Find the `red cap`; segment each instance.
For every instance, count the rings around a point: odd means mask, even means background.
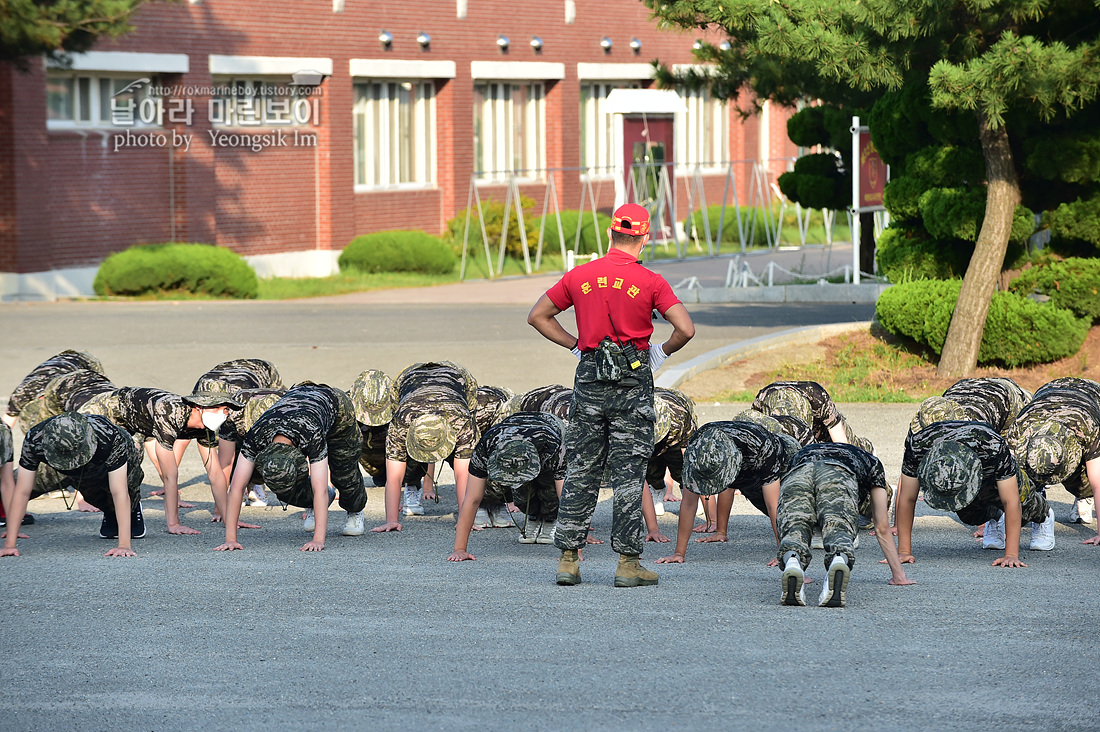
[[[611,228],[614,231],[636,236],[640,236],[649,233],[650,217],[648,211],[638,204],[630,203],[620,206],[614,213]]]

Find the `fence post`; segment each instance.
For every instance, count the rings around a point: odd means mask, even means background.
[[[768,287],[772,287],[774,284],[774,275],[775,261],[769,261],[768,266],[768,270],[767,277]]]

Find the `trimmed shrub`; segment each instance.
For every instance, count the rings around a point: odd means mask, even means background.
[[[1053,306],[1069,310],[1079,317],[1094,323],[1100,316],[1100,259],[1069,258],[1063,261],[1055,261],[1028,269],[1010,283],[1009,290],[1023,296],[1035,293],[1048,296]]]
[[[236,298],[256,298],[258,289],[258,282],[254,270],[238,255],[229,249],[206,244],[179,243],[139,245],[111,255],[100,264],[93,286],[97,295],[119,295],[130,296],[161,292],[186,292]]]
[[[724,245],[731,244],[740,247],[741,242],[737,224],[737,214],[739,208],[742,224],[746,228],[746,232],[750,231],[755,217],[756,226],[761,227],[756,239],[757,242],[763,241],[765,236],[762,230],[764,211],[750,207],[735,207],[731,205],[726,207],[724,219],[722,219],[722,235],[720,244]],[[694,212],[684,223],[686,236],[691,240],[694,232],[701,243],[706,241],[703,213],[701,210]],[[718,235],[718,225],[722,210],[722,205],[711,205],[706,208],[712,240],[716,240]]]
[[[608,248],[608,239],[606,231],[612,225],[612,218],[605,213],[597,211],[595,231],[593,225],[593,216],[591,211],[563,210],[560,213],[565,244],[566,249],[574,249],[578,224],[581,228],[581,238],[575,249],[577,254],[589,254],[597,252],[597,229],[601,248],[605,253]],[[546,221],[543,243],[543,252],[560,252],[560,246],[556,214],[549,213],[545,216],[534,220],[533,225],[534,235],[528,240],[533,254],[538,240],[538,232],[544,217]]]
[[[453,271],[455,264],[455,254],[440,238],[432,236],[422,231],[388,231],[356,237],[341,253],[338,262],[341,271],[354,270],[368,273],[391,272],[419,272],[429,274],[445,274]]]
[[[881,235],[876,246],[876,255],[879,271],[895,284],[899,284],[915,280],[929,279],[944,280],[960,277],[964,274],[973,250],[973,242],[947,242],[922,237],[902,228],[888,227]]]
[[[489,243],[495,260],[499,249],[503,228],[504,202],[492,199],[482,200],[482,214]],[[464,209],[448,222],[443,239],[452,249],[454,253],[461,255],[468,211]],[[537,217],[534,212],[536,202],[531,198],[521,195],[525,229],[529,247],[533,252],[537,242],[538,230]],[[508,233],[506,252],[509,256],[522,257],[523,250],[516,213],[513,206],[509,212]],[[484,248],[479,221],[478,212],[476,206],[469,209],[469,252],[482,252]]]
[[[1047,304],[1039,303],[1010,292],[996,292],[992,299],[978,356],[978,364],[1002,364],[1009,367],[1056,361],[1078,352],[1091,325],[1088,320],[1075,318],[1072,312]],[[959,280],[944,281],[926,280],[893,286],[882,293],[876,305],[876,315],[883,326],[895,334],[909,337],[940,355],[961,285]]]

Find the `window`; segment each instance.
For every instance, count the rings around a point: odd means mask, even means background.
[[[218,127],[273,126],[299,126],[319,123],[319,106],[316,98],[310,98],[311,86],[294,86],[289,78],[237,79],[214,77],[213,82],[215,93],[210,100],[209,107],[210,122]]]
[[[475,106],[475,167],[481,180],[504,180],[509,172],[517,173],[524,177],[537,177],[545,164],[545,112],[544,87],[541,82],[518,83],[500,82],[476,83],[474,88]]]
[[[613,148],[614,132],[612,116],[605,111],[606,98],[611,91],[617,88],[641,88],[640,82],[617,81],[598,83],[583,83],[580,90],[581,96],[581,123],[580,128],[581,164],[584,174],[595,175],[612,175],[615,156]]]
[[[150,95],[151,78],[134,76],[122,77],[80,74],[71,72],[50,72],[47,76],[47,125],[51,128],[110,126],[160,125],[162,115],[161,100]]]
[[[406,185],[426,186],[434,183],[434,83],[422,81],[373,81],[355,85],[354,122],[355,185],[378,188]]]
[[[680,91],[688,111],[686,115],[678,116],[677,123],[683,133],[677,135],[678,146],[682,145],[681,153],[678,157],[678,162],[693,166],[698,164],[707,167],[719,167],[729,160],[729,145],[730,127],[728,102],[712,97],[708,89]]]

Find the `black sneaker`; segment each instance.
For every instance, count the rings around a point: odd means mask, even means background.
[[[112,512],[104,511],[99,534],[100,537],[106,539],[116,539],[118,536],[118,525],[116,515]]]
[[[35,522],[35,518],[32,514],[26,513],[25,514],[20,524],[24,526],[29,525],[33,525]],[[5,515],[0,518],[0,527],[6,527],[7,521]]]
[[[131,519],[131,538],[144,538],[147,534],[140,502],[137,502],[132,510]],[[117,527],[116,532],[117,535]]]

